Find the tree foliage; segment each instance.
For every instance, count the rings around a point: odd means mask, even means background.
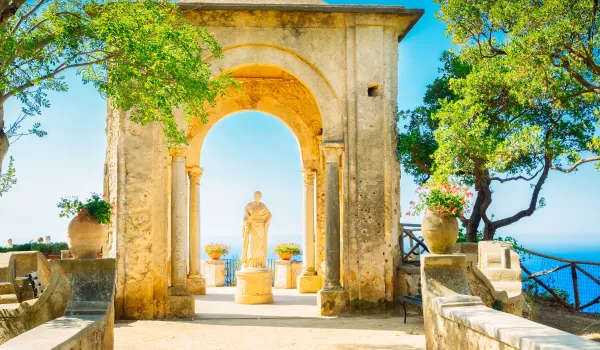
[[[0,0],[0,165],[7,152],[8,144],[2,107],[7,100],[15,98],[21,102],[23,114],[27,116],[39,114],[43,108],[50,106],[47,91],[68,91],[63,72],[74,69],[85,83],[93,84],[103,96],[109,99],[114,108],[130,111],[130,120],[144,125],[153,122],[162,124],[169,145],[187,143],[184,131],[178,128],[173,113],[176,108],[183,108],[188,116],[205,118],[205,104],[214,102],[223,89],[233,83],[228,75],[212,78],[210,66],[201,59],[209,55],[220,57],[221,49],[213,36],[206,29],[194,27],[183,18],[177,4],[167,0],[142,0],[134,2],[127,0],[36,0],[30,3],[23,0]]]
[[[480,213],[485,225],[485,239],[492,239],[496,230],[533,214],[535,209],[546,204],[539,194],[551,170],[572,172],[581,164],[599,161],[600,142],[597,136],[598,112],[600,105],[600,75],[598,51],[598,1],[574,1],[552,0],[540,2],[521,0],[512,1],[438,0],[441,6],[441,17],[448,25],[448,31],[459,48],[459,58],[471,66],[471,72],[462,79],[450,79],[449,88],[460,98],[441,101],[441,107],[432,118],[438,123],[434,136],[438,146],[433,155],[435,178],[457,177],[473,181],[477,194],[477,199],[482,198]],[[519,180],[532,182],[533,189],[529,205],[505,218],[495,219],[488,212],[492,199],[492,184]]]

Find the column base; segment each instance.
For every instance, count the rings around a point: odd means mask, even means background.
[[[319,290],[317,294],[317,303],[319,310],[319,314],[322,316],[326,316],[339,315],[349,310],[349,295],[347,291],[341,288],[337,289],[327,290]]]
[[[249,269],[236,272],[237,282],[237,287],[235,297],[235,303],[242,304],[267,304],[273,302],[272,287],[272,274],[269,270],[263,269]]]
[[[187,284],[189,292],[190,293],[194,295],[205,295],[206,293],[206,280],[202,277],[197,275],[195,276],[189,276],[187,280]]]
[[[195,313],[195,301],[193,295],[189,294],[185,295],[174,295],[179,291],[174,289],[169,288],[169,293],[166,297],[166,317],[172,319],[180,319],[193,320]]]
[[[297,277],[297,288],[299,293],[317,293],[322,287],[322,280],[321,276],[314,275],[312,276],[305,276],[301,275]]]

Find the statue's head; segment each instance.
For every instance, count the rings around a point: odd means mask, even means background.
[[[254,194],[254,200],[255,202],[259,202],[262,196],[262,193],[260,191],[256,191]]]

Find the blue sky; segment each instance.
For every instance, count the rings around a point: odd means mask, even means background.
[[[60,197],[74,195],[85,197],[91,192],[101,192],[106,142],[105,129],[106,102],[89,86],[82,85],[73,73],[66,76],[70,86],[69,93],[50,93],[51,108],[44,110],[41,116],[27,120],[41,122],[48,135],[42,139],[31,137],[23,138],[12,146],[9,155],[15,156],[18,184],[0,200],[0,244],[11,238],[15,242],[25,242],[49,234],[55,241],[64,240],[68,219],[59,218],[56,204]],[[273,213],[269,242],[292,241],[301,242],[302,188],[298,145],[290,130],[273,117],[257,113],[247,112],[233,115],[219,122],[209,133],[202,153],[202,165],[205,169],[201,184],[202,228],[202,242],[219,241],[237,245],[241,237],[240,228],[244,205],[251,200],[253,191],[260,190],[264,193],[264,201]],[[500,231],[499,235],[512,235],[528,246],[554,253],[568,245],[586,247],[600,255],[600,227],[597,216],[600,205],[600,174],[590,165],[571,175],[552,173],[542,191],[548,206],[529,217]],[[407,109],[420,105],[426,86],[436,77],[441,52],[451,47],[449,39],[444,36],[444,25],[434,19],[435,5],[430,1],[364,1],[355,3],[389,5],[400,4],[410,8],[425,8],[426,14],[399,46],[399,109]],[[527,183],[497,187],[491,210],[499,217],[511,214],[527,205],[531,191]],[[401,184],[402,211],[406,212],[409,201],[415,199],[413,178],[402,173]],[[12,99],[6,106],[6,115],[9,122],[18,116],[20,106]],[[418,217],[403,218],[402,222],[420,222]],[[337,5],[345,2],[329,1]]]

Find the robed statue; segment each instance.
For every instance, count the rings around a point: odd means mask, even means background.
[[[254,192],[254,201],[247,204],[245,210],[243,221],[242,236],[243,236],[242,265],[245,268],[266,268],[267,246],[267,236],[269,226],[272,216],[264,203],[260,202],[262,195],[260,191]]]

